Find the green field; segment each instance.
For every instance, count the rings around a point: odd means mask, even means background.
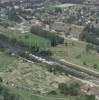
[[[2,34],[12,39],[14,38],[15,39],[18,41],[23,42],[25,45],[31,47],[29,46],[34,46],[34,45],[38,46],[42,48],[49,48],[51,44],[49,40],[39,36],[35,35],[31,33],[21,33],[18,31],[13,31],[2,27],[1,29],[0,27],[0,34]]]
[[[9,54],[6,54],[2,52],[0,52],[0,72],[3,68],[3,70],[7,68],[5,67],[9,67],[7,66],[11,64],[15,61],[16,61],[16,58],[8,55]]]
[[[65,44],[61,45],[56,46],[58,47],[51,48],[52,51],[55,57],[57,57],[61,59],[63,59],[69,62],[79,65],[94,69],[95,70],[99,70],[99,53],[98,53],[94,50],[90,50],[90,53],[86,52],[86,43],[73,41],[69,40],[71,41],[67,40]]]

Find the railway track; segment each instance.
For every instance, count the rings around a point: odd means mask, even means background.
[[[43,63],[50,64],[51,66],[58,65],[60,65],[58,66],[64,68],[64,70],[65,70],[71,74],[78,76],[80,76],[86,78],[87,77],[92,79],[93,78],[99,80],[99,72],[97,72],[92,70],[86,69],[88,68],[80,67],[80,66],[65,62],[61,61],[60,59],[49,57],[43,57],[42,55],[38,55],[34,54],[34,56],[32,53],[32,57],[39,61]],[[16,45],[10,44],[3,40],[1,41],[0,39],[0,45],[3,45],[5,49],[8,48],[9,48],[11,52],[17,54],[15,55],[20,56],[20,54],[19,53],[23,51],[23,53],[27,51],[28,50],[26,50],[18,45]],[[27,59],[33,61],[35,60],[32,59]],[[29,54],[28,56],[30,56]],[[25,58],[24,56],[23,58]]]
[[[43,63],[44,63],[48,64],[52,66],[57,65],[62,68],[69,73],[73,75],[78,76],[85,78],[99,80],[99,72],[94,71],[80,66],[65,62],[60,60],[60,59],[49,57],[50,58],[46,57],[48,58],[40,56],[31,54],[29,54],[30,58],[32,57],[32,58],[37,60]],[[32,61],[34,60],[30,59],[28,60],[32,60]]]
[[[99,80],[99,72],[94,71],[87,68],[82,67],[74,64],[62,61],[60,59],[54,58],[53,59],[54,61],[58,63],[61,67],[65,68],[65,70],[68,69],[72,69],[70,70],[75,72],[75,73],[84,77],[88,77],[93,78]]]

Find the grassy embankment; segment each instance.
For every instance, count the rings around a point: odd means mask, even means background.
[[[53,48],[53,46],[51,49],[55,57],[57,57],[61,59],[63,59],[69,62],[79,65],[87,67],[95,70],[99,70],[99,53],[98,53],[94,50],[90,50],[90,52],[87,52],[86,50],[86,46],[87,44],[83,42],[72,41],[70,40],[66,40],[65,44],[61,45],[59,45]]]
[[[7,81],[9,84],[8,85],[3,85],[5,86],[10,90],[12,91],[10,92],[18,95],[20,95],[22,100],[67,100],[71,98],[71,100],[74,100],[72,96],[66,96],[68,97],[64,96],[60,95],[61,96],[55,95],[49,95],[41,96],[43,95],[32,94],[32,92],[30,91],[28,91],[22,88],[23,87],[31,88],[32,89],[36,91],[36,90],[42,92],[50,91],[53,90],[57,90],[57,87],[59,83],[64,83],[70,80],[71,79],[64,75],[60,75],[58,72],[55,76],[53,73],[48,72],[45,68],[44,66],[44,68],[38,65],[24,61],[21,59],[17,59],[17,58],[4,53],[5,52],[0,52],[0,77],[2,77],[3,81],[2,85],[3,84],[5,84]],[[12,83],[12,81],[14,85],[17,85],[17,88],[13,86],[12,87]],[[11,82],[11,83],[10,83],[8,82]],[[21,87],[18,87],[19,86]]]
[[[98,53],[94,50],[90,50],[90,52],[89,54],[86,50],[86,43],[73,41],[69,40],[66,40],[66,43],[62,45],[59,45],[55,47],[51,47],[50,45],[50,41],[46,39],[35,35],[30,33],[21,33],[17,31],[12,31],[4,28],[0,28],[0,32],[1,32],[0,34],[4,34],[6,36],[10,38],[14,38],[18,40],[16,41],[20,41],[22,42],[26,45],[30,46],[37,45],[44,48],[49,48],[49,46],[54,54],[54,56],[59,57],[59,58],[64,59],[75,64],[91,68],[97,70],[99,70],[99,53]]]
[[[3,80],[3,84],[9,83],[8,84],[8,86],[12,86],[13,83],[16,88],[17,85],[18,89],[22,89],[23,91],[23,89],[27,91],[28,88],[29,90],[34,92],[35,93],[42,93],[40,94],[44,93],[49,92],[53,90],[57,91],[56,90],[57,88],[59,83],[64,83],[70,80],[70,78],[65,75],[61,75],[60,73],[55,74],[48,71],[46,67],[41,66],[41,64],[34,63],[30,63],[26,61],[21,59],[22,58],[18,59],[17,58],[6,54],[2,52],[0,52],[0,78],[1,76]]]

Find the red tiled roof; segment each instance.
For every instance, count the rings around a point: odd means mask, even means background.
[[[82,87],[81,90],[81,92],[90,94],[99,95],[99,87]]]

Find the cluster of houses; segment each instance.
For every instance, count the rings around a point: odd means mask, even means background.
[[[95,26],[99,26],[97,22],[97,25],[95,22],[97,21],[98,23],[99,18],[97,17],[97,13],[99,13],[99,7],[91,6],[87,6],[83,4],[55,4],[53,8],[52,4],[49,9],[49,5],[44,6],[44,2],[45,0],[1,0],[2,3],[12,2],[13,1],[14,7],[16,10],[20,8],[20,11],[21,9],[23,13],[24,11],[24,15],[27,19],[29,23],[30,21],[30,26],[35,25],[33,24],[38,25],[44,29],[50,31],[59,33],[59,35],[63,35],[67,37],[67,36],[71,38],[73,37],[78,39],[79,37],[79,35],[83,28],[82,27],[80,32],[78,28],[75,32],[72,28],[75,23],[78,27],[81,26],[85,26],[85,24],[93,23]],[[2,8],[0,12],[1,16],[7,16],[5,15],[8,9]],[[27,12],[31,12],[31,15],[28,15]],[[83,0],[87,2],[90,1],[92,0]],[[49,1],[50,0],[46,0],[47,1],[45,2]],[[93,0],[94,2],[97,0]],[[38,9],[35,8],[37,7]],[[44,9],[41,9],[42,8]]]
[[[99,0],[85,0],[84,3],[85,4],[99,4]]]

